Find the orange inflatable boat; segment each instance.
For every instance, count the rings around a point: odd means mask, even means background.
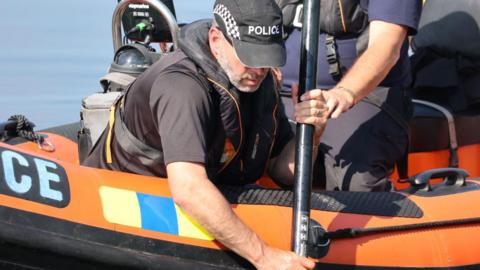
[[[173,202],[166,179],[91,168],[80,166],[76,140],[79,127],[76,123],[39,132],[53,144],[43,144],[41,150],[36,143],[15,137],[0,143],[0,269],[253,269],[248,262],[223,246]],[[419,269],[442,270],[467,270],[480,269],[480,183],[480,149],[479,132],[472,132],[472,128],[480,127],[479,112],[473,115],[439,116],[438,112],[421,109],[426,104],[418,104],[412,126],[412,139],[407,180],[394,177],[395,192],[313,192],[311,196],[310,227],[308,238],[308,255],[316,261],[316,269],[341,270],[408,270]],[[234,212],[265,241],[278,248],[290,250],[292,246],[293,192],[256,186],[243,187],[221,186],[220,190],[229,201]],[[120,1],[114,16],[114,46],[117,50],[121,45],[120,19],[128,3],[138,4],[134,8],[145,8],[140,0]],[[0,123],[0,138],[11,130],[13,122]],[[157,1],[146,1],[170,18],[169,11]],[[175,41],[177,32],[175,25],[171,24],[171,38]]]
[[[27,269],[64,269],[71,267],[86,269],[246,269],[252,268],[247,262],[222,246],[174,204],[171,198],[166,179],[103,170],[79,166],[76,141],[68,137],[67,126],[43,132],[55,146],[55,152],[42,151],[36,143],[16,139],[0,144],[0,259],[4,268],[21,266]],[[327,232],[313,237],[311,256],[317,257],[317,269],[480,269],[480,186],[478,181],[465,179],[466,171],[451,168],[430,170],[411,178],[409,188],[395,192],[366,193],[358,192],[321,192],[312,194],[311,222],[321,224]],[[291,249],[292,213],[292,191],[258,188],[220,187],[236,214],[270,244],[283,249]],[[440,176],[448,179],[440,184],[429,184],[429,179]]]

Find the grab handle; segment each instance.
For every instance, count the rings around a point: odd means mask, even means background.
[[[433,178],[445,178],[445,185],[466,186],[466,178],[470,174],[465,170],[457,168],[439,168],[437,169],[433,169],[425,171],[407,179],[407,180],[413,187],[427,191],[431,191],[430,180]]]

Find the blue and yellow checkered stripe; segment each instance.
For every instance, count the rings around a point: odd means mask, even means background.
[[[103,186],[99,189],[103,210],[104,216],[108,222],[128,226],[154,231],[187,237],[206,240],[213,240],[214,238],[203,228],[174,203],[172,198],[151,195],[127,190]]]

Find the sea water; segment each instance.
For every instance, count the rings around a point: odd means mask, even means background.
[[[107,73],[114,54],[111,29],[112,15],[118,0],[79,0],[73,1],[51,0],[1,0],[0,6],[0,121],[5,121],[12,115],[23,114],[40,129],[78,121],[82,98],[101,89],[99,79]],[[174,0],[178,23],[185,23],[204,18],[211,18],[211,12],[214,0]]]

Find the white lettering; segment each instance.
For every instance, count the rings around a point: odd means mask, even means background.
[[[248,29],[248,34],[251,35],[252,33],[256,35],[264,35],[262,36],[276,35],[281,34],[282,28],[282,26],[280,25],[277,25],[273,26],[249,26]]]
[[[143,4],[129,4],[129,6],[127,7],[134,9],[149,9],[149,5]]]
[[[16,159],[21,166],[28,167],[29,165],[27,160],[22,156],[14,152],[10,151],[4,151],[2,154],[2,162],[4,170],[4,174],[7,186],[13,191],[17,193],[23,194],[27,192],[31,189],[32,185],[32,178],[26,175],[22,175],[20,180],[21,181],[17,182],[14,170],[13,159]]]
[[[3,194],[50,205],[57,207],[65,207],[70,201],[68,178],[63,168],[58,164],[54,162],[42,159],[26,154],[19,153],[0,147],[0,194]]]
[[[281,30],[281,26],[277,25],[277,26],[272,27],[272,33],[275,34],[281,34],[280,28]]]
[[[63,195],[60,191],[51,189],[50,184],[51,181],[59,183],[60,181],[59,175],[47,171],[47,167],[54,169],[58,166],[54,163],[40,159],[34,158],[35,163],[37,168],[39,178],[40,190],[40,195],[45,198],[47,198],[58,201],[63,201]]]

